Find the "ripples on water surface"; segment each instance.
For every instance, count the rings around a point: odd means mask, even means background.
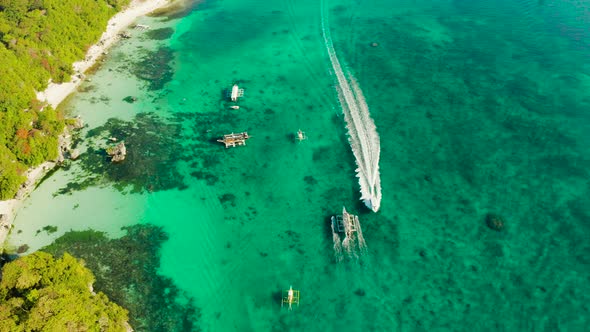
[[[322,35],[319,1],[228,0],[203,2],[181,20],[142,19],[154,28],[175,28],[170,40],[168,30],[148,40],[135,30],[137,37],[115,48],[86,91],[75,96],[67,108],[84,116],[91,128],[104,125],[110,116],[133,122],[138,113],[150,112],[164,123],[140,130],[118,131],[118,136],[133,135],[140,146],[128,146],[150,160],[144,190],[113,190],[109,175],[91,188],[53,197],[54,193],[85,173],[79,165],[55,174],[36,191],[18,217],[12,243],[41,247],[67,230],[90,227],[119,236],[118,227],[139,223],[161,225],[170,238],[162,246],[160,272],[195,300],[200,312],[199,326],[208,331],[359,331],[508,330],[587,331],[590,270],[590,203],[589,176],[590,88],[588,3],[567,1],[373,1],[327,0],[332,38],[340,60],[356,76],[381,137],[381,181],[384,195],[379,213],[371,213],[360,201],[354,165]],[[329,218],[344,206],[360,217],[369,251],[358,261],[348,259],[334,264]],[[226,149],[214,141],[225,133],[243,131],[253,135],[245,147]],[[301,305],[291,313],[280,309],[280,291],[291,286],[301,291]],[[230,110],[222,92],[236,81],[246,90],[238,110]],[[146,152],[149,139],[168,126],[175,127],[168,146],[156,145]],[[499,232],[485,226],[488,213],[497,214],[505,227]],[[182,183],[167,190],[165,174],[178,174]],[[56,234],[34,233],[45,225],[59,225]],[[300,127],[310,139],[297,144],[293,137]],[[129,94],[140,97],[136,104],[122,101]],[[159,82],[148,86],[136,74]],[[133,63],[142,64],[143,70],[129,70]]]

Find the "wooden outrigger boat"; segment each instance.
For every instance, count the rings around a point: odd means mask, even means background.
[[[363,255],[367,250],[358,216],[349,214],[343,206],[342,215],[336,215],[331,218],[331,227],[333,235],[334,248],[336,261],[338,262],[342,261],[344,257],[343,254],[344,250],[350,256],[358,257],[359,255]]]
[[[293,290],[292,286],[291,285],[289,290],[283,291],[281,306],[282,307],[286,305],[288,305],[288,310],[292,310],[293,305],[295,305],[299,306],[300,297],[300,293],[299,290]]]
[[[247,132],[244,132],[236,134],[233,133],[225,135],[223,139],[219,139],[216,141],[223,143],[224,143],[226,148],[231,147],[229,146],[234,147],[237,145],[246,145],[245,141],[250,138],[250,137]]]

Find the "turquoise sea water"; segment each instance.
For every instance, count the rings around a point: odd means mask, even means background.
[[[206,331],[461,331],[581,331],[590,329],[590,181],[590,44],[588,3],[570,1],[325,1],[335,48],[341,62],[358,80],[381,138],[381,176],[383,199],[379,213],[372,213],[361,203],[354,162],[321,29],[321,1],[224,0],[199,3],[186,17],[170,20],[159,17],[140,19],[161,34],[132,30],[134,37],[113,48],[100,70],[64,108],[83,117],[89,126],[83,133],[90,157],[57,172],[38,187],[19,214],[10,242],[15,247],[28,243],[31,252],[48,244],[68,230],[97,229],[115,237],[125,234],[119,227],[140,223],[161,226],[169,238],[162,246],[160,272],[194,300],[201,313],[196,324]],[[362,258],[335,263],[329,218],[344,207],[359,216],[369,251]],[[111,136],[126,140],[130,155],[123,165],[111,166],[97,152]],[[229,132],[248,131],[252,137],[244,147],[226,149],[214,140]],[[292,286],[301,291],[301,305],[291,312],[280,307],[280,292]],[[231,110],[223,92],[237,82],[246,90],[238,110]],[[491,213],[503,216],[505,229],[496,231],[486,227],[486,216]],[[293,135],[301,127],[309,139],[298,144]],[[36,232],[47,225],[58,225],[57,233]],[[126,96],[137,96],[136,104],[123,101]],[[91,130],[98,127],[105,130],[101,137]],[[115,124],[106,120],[114,117],[126,122]],[[140,115],[148,113],[158,116],[154,120]],[[70,194],[57,194],[69,185]]]

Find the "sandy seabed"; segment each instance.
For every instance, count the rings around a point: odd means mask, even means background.
[[[128,27],[137,19],[169,4],[175,0],[133,0],[126,9],[118,13],[111,18],[108,23],[107,28],[97,43],[90,47],[84,59],[73,64],[74,72],[72,76],[72,81],[57,84],[51,81],[46,89],[37,93],[37,97],[40,101],[45,102],[55,108],[67,97],[76,90],[83,80],[83,73],[96,63],[97,60],[117,41],[122,30]],[[15,199],[0,201],[0,244],[4,243],[12,225],[16,212],[24,199],[28,196],[38,182],[56,163],[51,162],[47,162],[29,170],[26,174],[27,180],[17,194]]]

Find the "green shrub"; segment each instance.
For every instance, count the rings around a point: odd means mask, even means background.
[[[5,265],[2,269],[2,278],[0,282],[0,331],[126,331],[127,311],[109,300],[103,293],[93,294],[91,290],[91,286],[95,279],[91,271],[75,258],[66,253],[59,259],[54,259],[52,255],[44,252],[37,252],[18,259]]]
[[[0,199],[11,198],[24,180],[21,173],[29,167],[57,157],[57,137],[64,127],[64,117],[48,107],[41,111],[40,103],[36,100],[35,92],[45,89],[50,79],[55,82],[65,82],[71,79],[72,63],[83,58],[88,48],[97,41],[106,27],[109,18],[124,6],[128,4],[130,0],[0,0],[0,149],[2,153],[0,164]],[[11,153],[5,156],[6,150]]]

